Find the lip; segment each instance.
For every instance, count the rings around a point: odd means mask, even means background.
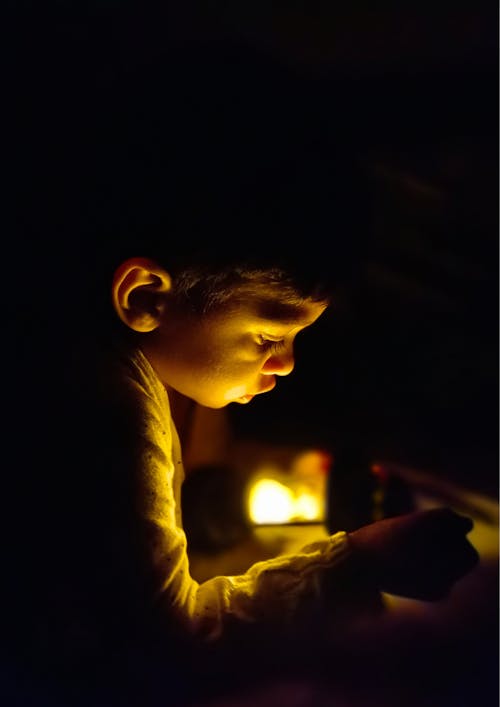
[[[275,388],[276,386],[276,380],[277,379],[273,378],[266,387],[260,390],[257,394],[260,394],[269,392]]]
[[[257,395],[263,394],[272,391],[276,386],[276,379],[272,378],[267,386],[259,390],[253,394],[249,394],[242,396],[238,398],[234,401],[242,404],[247,404]]]
[[[246,404],[250,402],[253,398],[255,396],[251,395],[246,395],[239,398],[237,398],[235,402],[241,403],[242,404]]]

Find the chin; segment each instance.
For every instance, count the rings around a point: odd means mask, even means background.
[[[207,401],[197,400],[196,402],[203,407],[211,409],[221,409],[228,406],[232,401]]]

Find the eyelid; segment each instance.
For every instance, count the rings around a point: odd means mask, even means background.
[[[258,345],[266,351],[274,353],[280,352],[285,346],[285,338],[269,338],[265,335],[258,335]]]
[[[258,336],[259,342],[262,346],[266,343],[279,343],[283,342],[285,337],[278,337],[272,336],[265,334],[261,334]]]

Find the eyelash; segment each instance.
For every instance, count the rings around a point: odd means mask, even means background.
[[[284,340],[279,340],[277,341],[266,339],[260,335],[259,339],[258,344],[267,351],[275,353],[280,351],[284,346],[285,344]]]

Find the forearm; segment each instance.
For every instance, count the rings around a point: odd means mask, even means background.
[[[322,575],[347,561],[349,550],[346,533],[338,533],[328,539],[317,543],[296,554],[281,556],[253,564],[246,573],[236,576],[218,576],[199,584],[190,577],[187,558],[182,547],[178,546],[178,561],[173,572],[173,567],[165,565],[165,575],[163,581],[157,580],[157,586],[163,587],[157,594],[156,601],[161,611],[168,613],[182,631],[205,640],[219,638],[223,633],[227,624],[255,624],[280,626],[284,629],[293,631],[295,625],[317,615],[323,598]],[[176,557],[175,548],[169,547],[168,558]]]

